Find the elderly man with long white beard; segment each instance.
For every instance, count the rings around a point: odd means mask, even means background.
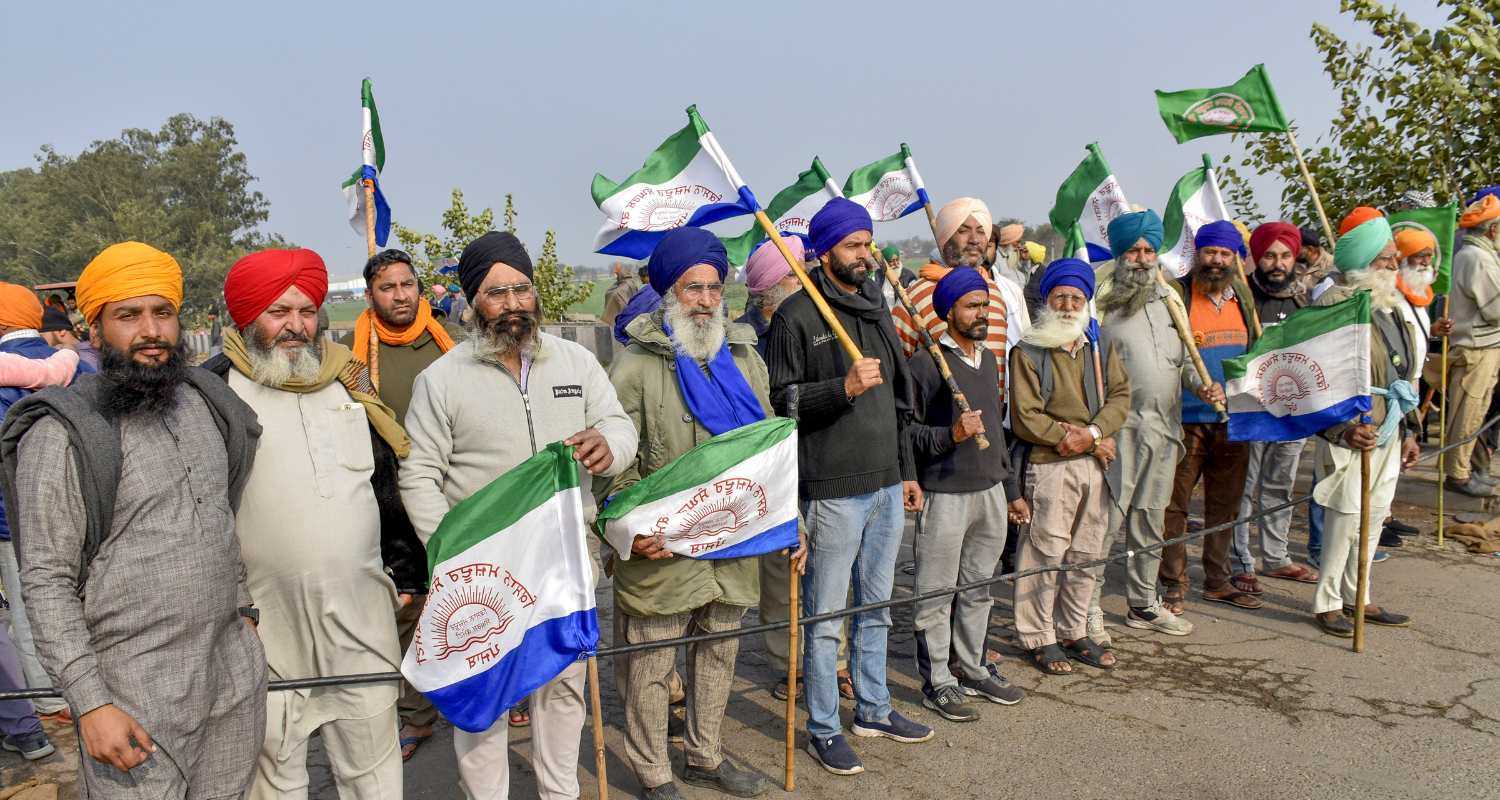
[[[1388,221],[1372,209],[1355,209],[1365,220],[1351,226],[1346,219],[1334,250],[1335,283],[1318,298],[1316,305],[1332,305],[1367,291],[1371,299],[1370,387],[1377,396],[1367,422],[1344,422],[1319,433],[1314,498],[1325,508],[1322,568],[1313,606],[1316,624],[1327,634],[1347,638],[1353,636],[1353,625],[1344,617],[1353,615],[1356,601],[1365,603],[1365,621],[1378,625],[1401,627],[1411,624],[1409,617],[1370,604],[1368,586],[1365,597],[1356,597],[1357,577],[1362,558],[1368,566],[1378,540],[1371,535],[1362,554],[1358,548],[1361,498],[1361,451],[1370,451],[1369,520],[1376,523],[1388,516],[1400,471],[1416,462],[1420,452],[1406,418],[1418,403],[1413,385],[1419,368],[1415,359],[1418,330],[1405,322],[1398,308],[1401,299],[1397,284],[1397,250]]]
[[[707,439],[770,416],[769,379],[750,326],[726,323],[722,295],[729,262],[722,242],[708,231],[691,227],[672,230],[656,245],[648,264],[649,284],[663,297],[660,309],[632,320],[625,328],[631,342],[612,364],[610,377],[624,409],[640,433],[636,458],[608,487],[612,496],[670,463]],[[719,633],[737,629],[747,609],[758,603],[760,558],[697,559],[674,556],[660,536],[637,536],[628,558],[614,561],[616,642],[635,644],[700,633]],[[731,637],[688,646],[686,760],[682,781],[741,798],[764,794],[769,785],[759,776],[736,765],[723,755],[721,728],[734,672],[739,639]],[[675,668],[675,647],[632,652],[615,665],[625,699],[626,753],[649,800],[673,800],[682,796],[674,783],[667,738],[669,679]]]
[[[260,611],[260,631],[272,680],[396,671],[401,661],[394,613],[411,595],[398,596],[396,585],[419,586],[426,571],[425,555],[399,501],[396,458],[406,456],[410,443],[388,407],[375,396],[366,369],[345,346],[321,340],[317,314],[327,292],[328,276],[322,259],[312,250],[264,250],[239,259],[225,277],[224,296],[235,327],[224,332],[224,353],[205,364],[255,411],[264,430],[235,521],[249,589]],[[265,739],[249,798],[302,797],[308,792],[307,745],[313,732],[320,732],[341,797],[373,800],[402,797],[402,769],[397,737],[397,685],[390,683],[269,693]]]
[[[1033,513],[1024,527],[1016,564],[1023,571],[1087,562],[1103,556],[1110,496],[1104,471],[1116,455],[1115,439],[1130,410],[1130,377],[1116,347],[1101,356],[1097,330],[1087,310],[1095,288],[1093,269],[1078,259],[1062,259],[1049,265],[1040,285],[1048,306],[1012,352],[1012,425],[1016,437],[1031,444],[1024,473],[1024,492]],[[1044,675],[1071,673],[1070,658],[1100,669],[1113,669],[1117,659],[1087,636],[1087,611],[1095,577],[1087,571],[1046,571],[1019,578],[1015,585],[1015,626],[1021,643]]]

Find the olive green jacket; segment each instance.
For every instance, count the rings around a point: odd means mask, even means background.
[[[635,461],[614,479],[596,482],[595,487],[607,486],[604,496],[613,495],[659,469],[712,436],[689,412],[678,387],[674,349],[661,326],[661,311],[635,318],[625,329],[631,341],[611,364],[610,377],[620,402],[640,435]],[[659,616],[688,612],[714,602],[746,607],[756,605],[759,598],[759,558],[753,557],[730,559],[692,559],[679,556],[655,560],[634,556],[628,560],[613,559],[613,578],[617,608],[633,616]],[[731,354],[768,417],[773,415],[769,400],[769,380],[766,367],[755,349],[756,337],[752,327],[729,322],[726,336]]]

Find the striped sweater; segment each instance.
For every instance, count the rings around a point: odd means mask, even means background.
[[[997,386],[1002,398],[1006,397],[1007,329],[1006,301],[990,276],[984,275],[989,288],[988,325],[985,346],[995,354],[997,366]],[[937,342],[946,331],[946,323],[936,318],[932,306],[932,298],[937,281],[951,269],[935,263],[929,263],[922,268],[917,279],[906,290],[920,318],[926,321],[926,328],[933,340]],[[892,311],[894,325],[906,356],[909,357],[921,347],[920,339],[911,319],[903,307],[897,305]]]

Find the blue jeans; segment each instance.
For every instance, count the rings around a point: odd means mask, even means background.
[[[899,483],[865,495],[803,502],[802,511],[811,549],[803,582],[804,613],[810,615],[847,609],[850,593],[855,606],[889,600],[905,519]],[[887,639],[892,619],[888,609],[853,616],[848,641],[848,662],[856,693],[856,719],[886,722],[892,709],[886,681]],[[809,735],[823,740],[841,733],[837,671],[840,619],[811,624],[804,650]]]

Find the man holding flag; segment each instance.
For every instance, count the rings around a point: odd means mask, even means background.
[[[1357,224],[1346,218],[1334,250],[1335,284],[1321,295],[1315,305],[1331,306],[1367,291],[1371,308],[1369,346],[1369,392],[1381,398],[1364,418],[1340,422],[1323,430],[1318,441],[1315,498],[1325,509],[1322,568],[1313,607],[1316,622],[1325,633],[1346,638],[1353,636],[1353,625],[1343,617],[1353,615],[1355,602],[1365,602],[1365,620],[1371,624],[1402,627],[1410,625],[1410,618],[1369,603],[1368,588],[1364,598],[1355,597],[1361,558],[1368,564],[1375,551],[1376,537],[1370,537],[1365,552],[1360,554],[1361,451],[1370,451],[1369,520],[1374,524],[1388,516],[1400,471],[1416,463],[1421,451],[1405,419],[1418,405],[1413,383],[1420,369],[1415,360],[1417,330],[1405,323],[1398,310],[1397,253],[1389,222],[1378,213]]]
[[[661,307],[628,323],[629,346],[613,362],[610,377],[624,409],[640,433],[636,458],[609,485],[612,499],[709,439],[767,418],[770,414],[768,375],[755,347],[756,335],[747,325],[725,323],[722,286],[729,267],[725,247],[716,236],[698,227],[673,229],[660,239],[647,263],[650,284],[662,297]],[[759,598],[759,560],[753,557],[715,558],[712,549],[700,557],[671,550],[665,533],[637,535],[613,563],[616,632],[620,643],[636,644],[693,634],[732,631]],[[764,794],[769,785],[758,776],[733,764],[722,752],[721,727],[733,677],[739,639],[730,637],[688,647],[686,759],[683,781],[742,798]],[[627,756],[649,800],[674,800],[682,796],[674,783],[667,739],[669,679],[675,668],[675,647],[632,652],[615,665],[625,704]]]
[[[582,346],[542,332],[531,258],[513,233],[490,231],[467,245],[457,266],[462,288],[473,309],[470,335],[417,376],[406,420],[412,451],[400,466],[400,491],[412,524],[427,545],[449,511],[556,441],[577,449],[573,458],[592,476],[617,476],[635,458],[637,436],[597,358]],[[578,797],[577,763],[584,715],[584,663],[579,661],[550,676],[529,696],[534,764],[540,798],[561,800]],[[453,742],[465,795],[478,800],[503,800],[508,794],[508,727],[501,706],[475,729],[456,728]],[[593,520],[594,504],[583,503],[584,521]]]

